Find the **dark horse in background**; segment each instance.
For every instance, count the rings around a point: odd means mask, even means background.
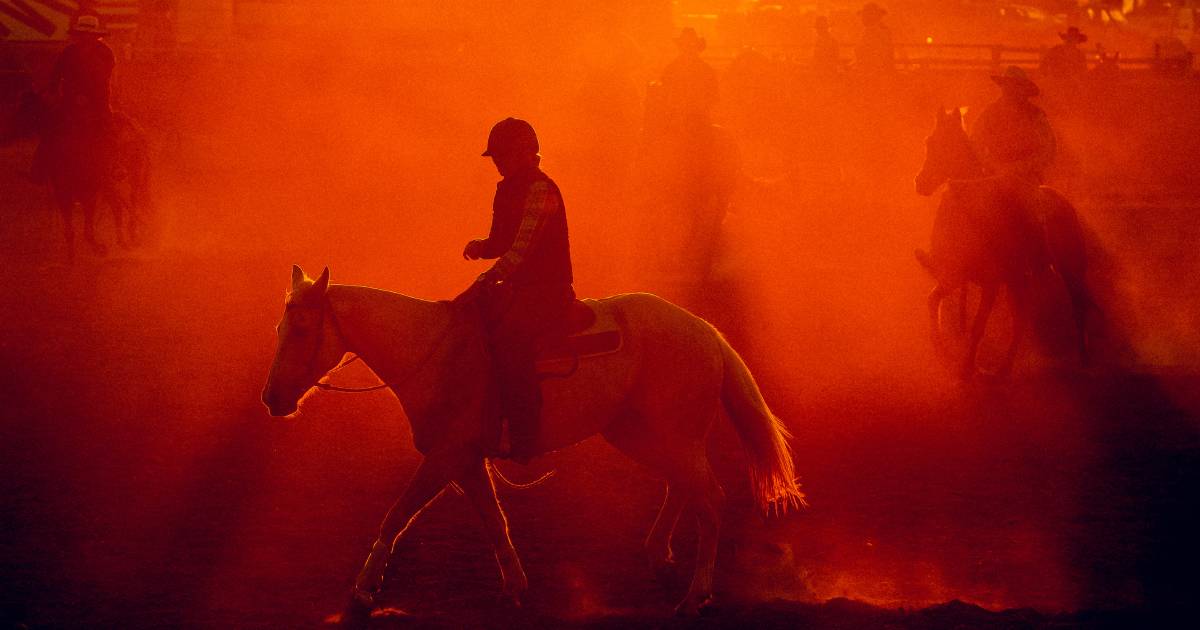
[[[917,193],[928,197],[948,182],[935,217],[929,253],[917,249],[917,258],[938,283],[927,298],[934,342],[939,343],[941,303],[956,288],[964,292],[970,283],[982,287],[980,304],[971,327],[966,356],[960,372],[965,379],[975,375],[978,348],[1001,285],[1006,288],[1013,311],[1013,334],[999,373],[1004,376],[1011,371],[1016,352],[1031,317],[1028,301],[1033,276],[1053,270],[1062,279],[1070,299],[1080,357],[1085,364],[1088,360],[1087,314],[1092,302],[1085,280],[1087,265],[1083,235],[1074,207],[1057,190],[1040,185],[1032,196],[1018,175],[990,175],[975,153],[964,128],[960,110],[939,111],[935,130],[927,139],[926,160],[915,181]]]
[[[112,210],[118,245],[127,248],[142,243],[150,202],[150,169],[148,144],[144,133],[129,117],[117,112],[113,113],[108,127],[71,120],[43,96],[31,91],[23,94],[12,117],[6,140],[37,136],[46,152],[45,176],[55,203],[62,214],[68,259],[75,259],[73,209],[77,203],[83,213],[85,238],[99,256],[108,249],[95,237],[94,222],[98,203],[102,200]]]

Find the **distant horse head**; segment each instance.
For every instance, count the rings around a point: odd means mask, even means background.
[[[916,193],[923,196],[930,196],[948,180],[968,178],[982,174],[978,159],[971,146],[963,124],[962,112],[955,107],[946,112],[939,105],[936,115],[936,124],[932,133],[926,140],[926,157],[921,170],[915,178]]]
[[[4,141],[9,142],[26,138],[43,133],[49,121],[50,107],[38,93],[31,90],[22,93],[17,103],[9,118],[8,124],[2,135]]]
[[[344,350],[331,314],[326,294],[329,282],[328,267],[314,282],[297,266],[293,266],[290,290],[286,297],[284,314],[277,327],[278,345],[266,385],[262,393],[262,401],[273,416],[286,416],[295,413],[302,399],[328,371],[335,367],[343,355]]]

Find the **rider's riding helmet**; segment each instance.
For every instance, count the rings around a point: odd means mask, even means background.
[[[516,152],[528,152],[536,155],[539,151],[539,143],[533,127],[527,122],[523,120],[510,117],[495,124],[490,131],[486,149],[481,155],[486,156],[491,156],[495,154],[510,154]]]

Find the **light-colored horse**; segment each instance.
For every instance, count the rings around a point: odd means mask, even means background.
[[[544,409],[538,451],[550,453],[599,433],[625,454],[663,475],[668,483],[665,501],[644,545],[653,569],[672,563],[671,534],[685,508],[696,515],[699,535],[695,572],[687,594],[676,610],[681,614],[695,614],[711,597],[723,493],[711,469],[705,448],[707,431],[724,406],[748,453],[752,490],[761,506],[788,507],[804,503],[795,478],[786,426],[771,413],[745,363],[711,324],[650,294],[627,294],[598,301],[620,326],[623,342],[621,352],[583,360],[572,377],[544,382]],[[451,483],[461,489],[481,518],[499,564],[504,592],[518,602],[528,580],[509,536],[507,521],[497,499],[483,447],[484,420],[490,373],[479,315],[451,303],[426,301],[362,286],[329,285],[328,268],[313,282],[296,266],[278,333],[278,348],[262,398],[272,416],[295,414],[301,401],[348,352],[356,353],[389,387],[402,404],[411,423],[416,448],[425,456],[405,491],[386,516],[365,564],[357,578],[349,611],[362,614],[382,586],[385,567],[394,546],[416,515]]]
[[[941,301],[953,290],[961,289],[964,302],[967,283],[980,284],[982,291],[981,301],[972,324],[965,360],[961,367],[962,377],[969,378],[975,373],[978,348],[1001,285],[1007,289],[1013,312],[1013,335],[999,372],[1006,375],[1011,369],[1030,317],[1027,302],[1032,275],[1051,269],[1060,275],[1070,298],[1076,327],[1078,352],[1086,364],[1088,355],[1086,316],[1093,303],[1085,282],[1086,260],[1083,233],[1074,208],[1062,194],[1046,185],[1034,188],[1015,175],[989,175],[970,144],[959,109],[944,111],[939,107],[935,129],[927,139],[926,161],[915,179],[916,192],[927,197],[949,182],[935,217],[929,253],[917,249],[917,258],[938,282],[927,299],[934,343],[939,343]],[[960,303],[961,318],[965,319],[965,311]]]

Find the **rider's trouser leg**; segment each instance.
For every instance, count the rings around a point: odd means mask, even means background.
[[[535,347],[536,337],[530,334],[531,321],[510,312],[493,332],[492,349],[496,380],[499,390],[502,414],[508,422],[513,457],[528,457],[533,455],[536,448],[541,401],[539,384],[535,367]],[[519,304],[514,304],[513,309],[520,308]]]
[[[513,456],[521,459],[536,454],[540,425],[541,398],[540,383],[535,365],[538,340],[549,333],[563,322],[574,295],[569,285],[548,287],[519,287],[514,290],[511,303],[495,324],[491,334],[492,353],[500,394],[502,413],[508,421]]]

